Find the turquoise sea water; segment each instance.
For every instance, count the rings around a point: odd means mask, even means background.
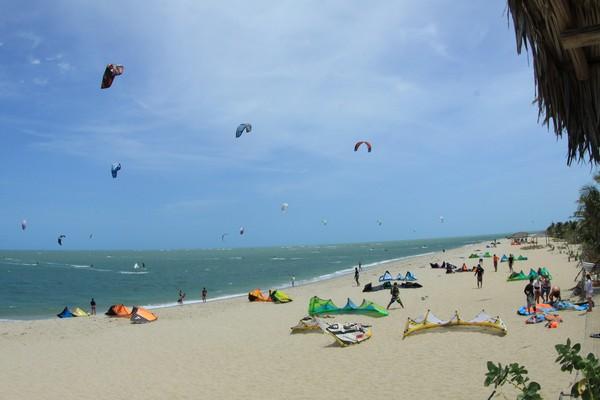
[[[176,305],[179,288],[187,293],[186,301],[199,300],[202,287],[207,287],[209,299],[245,294],[253,288],[269,289],[290,286],[290,276],[295,275],[297,285],[352,272],[359,261],[366,267],[390,260],[399,259],[497,238],[502,235],[481,236],[388,242],[256,248],[144,251],[0,251],[0,319],[18,319],[51,318],[65,306],[88,309],[91,297],[96,298],[98,312],[104,312],[111,304],[122,303],[127,305],[162,306]],[[134,263],[145,263],[145,269],[134,269]]]

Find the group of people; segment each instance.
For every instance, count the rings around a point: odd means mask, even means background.
[[[386,308],[387,310],[395,302],[401,305],[402,309],[404,306],[400,298],[400,292],[397,281],[396,283],[395,281],[390,290],[391,298],[389,303]],[[359,281],[360,277],[360,272],[362,269],[362,262],[359,262],[358,266],[354,269],[354,279],[357,286],[361,286]]]
[[[527,311],[533,310],[534,314],[536,311],[536,304],[539,304],[541,299],[545,303],[553,303],[557,301],[562,301],[560,287],[551,285],[550,278],[542,275],[541,267],[538,270],[538,278],[529,278],[529,284],[525,287],[524,291],[527,301]],[[588,312],[591,312],[595,305],[593,301],[593,287],[590,274],[587,274],[584,289],[585,294],[588,305]],[[391,299],[386,308],[387,310],[394,302],[398,302],[404,309],[404,306],[399,296],[400,291],[396,281],[390,290]],[[473,269],[477,282],[477,288],[482,288],[484,271],[482,258],[480,258],[477,266]],[[354,278],[357,286],[360,286],[359,278],[360,274],[359,269],[361,265],[359,262],[359,267],[355,267]],[[511,253],[508,258],[508,265],[511,274],[513,271],[514,257]],[[493,256],[493,264],[495,272],[497,272],[499,258],[495,253]],[[441,267],[452,268],[452,265],[444,262]],[[466,264],[463,264],[463,271],[466,271]]]
[[[530,278],[529,281],[524,290],[524,294],[526,295],[527,307],[527,312],[537,313],[536,305],[540,303],[540,298],[544,303],[551,304],[557,301],[562,301],[561,296],[560,287],[550,285],[550,279],[541,275],[538,270],[538,279]],[[584,293],[588,307],[587,312],[591,312],[595,304],[593,300],[593,283],[589,272],[586,276],[584,284]]]
[[[562,300],[561,295],[560,287],[556,286],[551,286],[550,279],[540,274],[536,279],[530,277],[529,282],[524,289],[524,293],[526,296],[527,308],[527,312],[536,312],[536,305],[540,304],[540,300],[547,304],[551,304]]]
[[[483,258],[480,258],[477,266],[474,268],[474,272],[477,279],[477,287],[480,288],[483,286],[483,277],[484,273],[483,264]],[[495,273],[498,271],[498,263],[500,259],[495,253],[492,258]],[[513,271],[514,257],[511,253],[508,258],[508,264],[510,273],[514,272]],[[466,264],[463,264],[463,269],[465,268]]]
[[[179,304],[183,304],[186,294],[183,290],[179,289],[179,293],[177,303]],[[206,303],[206,300],[208,292],[205,286],[202,290],[201,292],[201,296],[202,302]]]

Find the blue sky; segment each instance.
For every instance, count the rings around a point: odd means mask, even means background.
[[[505,1],[476,2],[468,1],[377,2],[351,1],[173,1],[84,2],[58,1],[3,2],[0,23],[0,156],[4,165],[0,173],[0,248],[55,248],[58,233],[67,235],[63,249],[235,247],[304,243],[376,241],[543,229],[553,220],[564,220],[572,214],[579,187],[592,180],[590,165],[566,166],[566,143],[538,124],[532,68],[526,55],[516,55],[514,34],[505,14]],[[107,91],[99,88],[106,63],[124,64],[126,70]],[[253,132],[236,139],[235,128],[241,122],[252,122]],[[358,139],[372,142],[373,153],[352,151]],[[116,180],[110,177],[110,166],[116,160],[124,166]],[[23,232],[18,224],[26,217],[29,228]],[[281,202],[289,203],[288,213],[280,213]],[[247,228],[244,237],[236,234],[240,226]],[[223,232],[231,234],[221,243]]]

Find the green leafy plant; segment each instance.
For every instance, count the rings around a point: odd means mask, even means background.
[[[555,362],[560,363],[562,371],[567,371],[571,373],[575,370],[581,372],[582,378],[571,386],[571,396],[575,398],[581,398],[584,400],[596,400],[600,399],[600,362],[593,353],[589,353],[585,358],[580,355],[581,346],[578,342],[572,346],[570,339],[567,339],[567,344],[557,344],[555,347],[559,355]]]
[[[557,344],[555,348],[559,356],[555,361],[561,365],[561,371],[569,372],[578,371],[582,378],[572,385],[570,395],[574,398],[580,398],[584,400],[600,400],[600,362],[594,354],[590,353],[585,358],[580,355],[581,345],[577,343],[571,346],[571,342],[568,338],[566,344]],[[505,366],[488,361],[487,366],[488,370],[484,383],[485,387],[493,385],[494,389],[488,400],[500,393],[499,389],[507,383],[515,387],[519,392],[516,400],[538,400],[543,398],[539,393],[541,386],[527,377],[528,372],[524,366],[514,363]]]
[[[484,384],[486,386],[494,385],[494,390],[489,398],[490,400],[505,383],[509,383],[519,390],[521,392],[517,397],[518,400],[539,400],[543,398],[538,393],[541,387],[537,382],[532,381],[526,376],[528,372],[525,368],[517,363],[511,363],[510,365],[504,366],[500,363],[496,364],[488,360],[487,366],[488,370]]]

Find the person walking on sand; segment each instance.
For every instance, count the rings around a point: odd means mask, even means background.
[[[509,270],[512,275],[513,272],[513,268],[514,258],[513,254],[510,254],[508,258],[508,262]]]
[[[525,286],[524,293],[526,296],[527,307],[526,309],[528,313],[530,313],[530,309],[533,309],[533,314],[537,313],[536,312],[536,305],[534,293],[533,282],[533,278],[529,278],[529,284]]]
[[[495,253],[493,256],[493,263],[495,272],[497,272],[498,263],[499,259],[497,255]]]
[[[177,303],[182,304],[183,304],[183,301],[186,295],[185,292],[183,292],[180,288],[179,293],[179,297],[177,301]]]
[[[359,272],[358,267],[355,267],[354,278],[356,282],[357,286],[360,286],[359,279]]]
[[[404,307],[402,302],[400,299],[399,294],[399,290],[397,282],[394,282],[394,283],[390,291],[391,295],[391,299],[389,303],[386,308],[387,310],[394,302],[398,302],[401,306],[403,309]]]
[[[593,285],[591,277],[590,273],[586,274],[586,280],[584,286],[584,290],[585,294],[588,304],[588,308],[587,312],[592,312],[592,310],[594,306],[595,305],[592,296],[593,298]]]
[[[201,293],[201,295],[203,303],[206,303],[207,291],[207,290],[204,286]]]
[[[483,278],[484,270],[480,262],[475,269],[475,274],[477,278],[477,288],[482,288],[483,284]]]
[[[95,298],[92,298],[90,303],[91,309],[91,315],[96,315],[96,303],[94,299]]]

